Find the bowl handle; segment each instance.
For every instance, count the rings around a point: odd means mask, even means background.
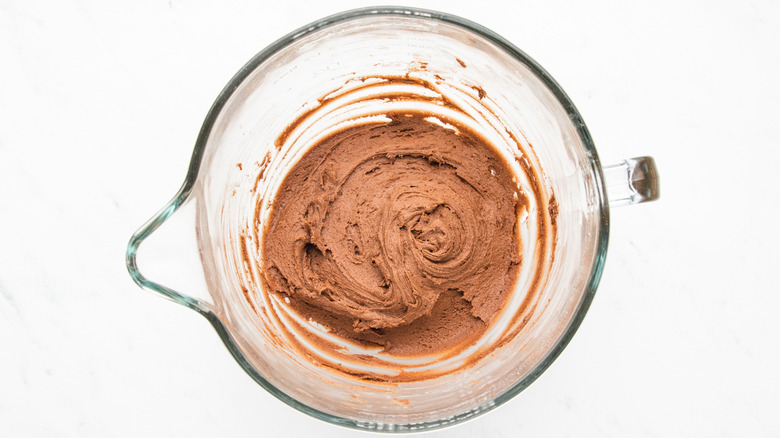
[[[623,160],[603,167],[603,172],[609,207],[611,208],[658,200],[660,196],[659,178],[654,159],[648,156],[642,156]]]

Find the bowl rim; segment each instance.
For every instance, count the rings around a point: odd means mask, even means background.
[[[203,315],[212,325],[236,361],[260,386],[283,402],[301,412],[329,423],[355,429],[382,432],[404,433],[433,430],[457,424],[485,413],[505,403],[533,383],[554,361],[568,344],[579,327],[592,301],[603,271],[607,251],[609,230],[609,210],[601,165],[593,141],[579,112],[558,83],[533,59],[498,34],[476,23],[448,13],[409,7],[382,6],[353,9],[325,17],[295,30],[272,43],[249,60],[232,78],[222,90],[208,111],[198,135],[184,182],[175,196],[154,216],[133,234],[126,249],[126,264],[131,277],[140,287],[160,294]],[[575,127],[584,146],[595,181],[600,220],[596,245],[596,253],[585,292],[562,336],[530,373],[506,391],[470,410],[443,419],[414,423],[376,423],[359,421],[318,410],[298,401],[277,388],[263,377],[247,359],[211,304],[184,294],[150,280],[139,271],[136,262],[136,253],[141,243],[188,200],[196,183],[204,151],[214,124],[229,99],[246,78],[259,66],[279,51],[303,37],[339,23],[372,16],[402,16],[448,23],[479,35],[499,47],[526,66],[545,84],[565,110]]]

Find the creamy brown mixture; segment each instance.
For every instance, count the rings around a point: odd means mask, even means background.
[[[332,333],[363,345],[382,347],[385,352],[400,355],[420,355],[461,349],[479,339],[507,299],[516,283],[520,261],[520,244],[516,227],[523,197],[518,197],[509,166],[481,137],[460,126],[457,132],[429,121],[422,114],[389,114],[393,122],[348,128],[315,144],[287,174],[276,196],[262,244],[262,271],[270,293],[281,294],[299,314],[330,329]]]

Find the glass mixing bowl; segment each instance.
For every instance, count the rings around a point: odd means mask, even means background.
[[[463,19],[443,13],[405,8],[371,8],[351,11],[325,18],[284,36],[250,60],[221,92],[208,114],[199,135],[184,184],[171,202],[133,235],[127,249],[127,267],[137,284],[200,313],[209,320],[236,360],[257,383],[288,405],[324,421],[359,429],[393,432],[436,429],[472,418],[506,402],[533,382],[563,350],[581,323],[598,285],[606,256],[610,207],[657,199],[658,181],[653,160],[645,156],[602,167],[584,123],[571,101],[547,72],[521,51],[492,31]],[[524,245],[524,261],[543,253],[536,268],[522,270],[546,274],[537,294],[518,320],[500,320],[485,336],[502,345],[469,366],[432,378],[392,384],[347,376],[288,346],[280,334],[281,319],[270,315],[283,305],[246,288],[246,279],[259,274],[241,263],[241,251],[263,249],[247,232],[253,220],[266,218],[281,180],[311,142],[341,122],[380,115],[391,108],[427,110],[443,119],[460,117],[485,134],[515,169],[523,163],[536,169],[544,198],[532,203],[521,226],[529,233],[544,224],[534,222],[535,210],[557,204],[555,239],[544,246]],[[146,265],[144,271],[162,274],[177,259],[199,254],[200,260],[183,282],[188,295],[141,275],[135,256],[140,244],[166,221],[176,222],[177,237],[187,249],[179,253],[165,252],[162,260]],[[409,79],[405,85],[368,94],[342,93],[367,82],[380,83],[389,77]],[[433,94],[452,103],[459,111],[447,114],[442,105],[424,106],[416,99],[394,99],[398,94],[430,98]],[[522,297],[534,278],[530,273],[519,279],[514,297]],[[305,120],[305,127],[288,133],[294,120]],[[513,324],[510,337],[500,338],[508,324]],[[520,306],[522,299],[513,299],[507,306]],[[400,368],[417,366],[399,363]]]

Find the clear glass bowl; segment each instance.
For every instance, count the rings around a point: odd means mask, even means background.
[[[573,336],[588,308],[600,278],[607,250],[609,207],[657,199],[658,181],[653,161],[645,156],[602,168],[583,120],[564,92],[538,64],[501,37],[476,24],[444,13],[404,8],[368,8],[330,16],[291,33],[259,53],[242,68],[219,95],[201,129],[184,184],[175,197],[131,238],[127,251],[127,266],[136,283],[200,313],[209,320],[237,361],[256,382],[288,405],[322,420],[354,428],[391,432],[434,429],[464,421],[504,403],[532,383],[555,359]],[[281,180],[312,139],[339,122],[387,110],[392,100],[364,98],[313,117],[305,132],[279,144],[278,139],[292,121],[323,107],[323,98],[362,78],[406,75],[439,84],[437,91],[451,98],[489,135],[509,162],[530,161],[543,171],[540,177],[545,199],[530,208],[546,208],[553,193],[558,206],[554,256],[540,260],[547,279],[521,320],[520,330],[471,366],[435,378],[391,385],[355,379],[321,366],[279,341],[277,321],[262,311],[275,305],[244,288],[240,258],[241,245],[258,203],[265,218]],[[180,216],[187,206],[195,214],[182,226],[191,233],[182,238],[197,243],[206,297],[195,298],[148,279],[139,270],[135,258],[139,245],[173,215]],[[524,246],[529,261],[536,251],[553,252],[553,247]],[[532,279],[520,277],[515,295],[521,297]],[[529,233],[539,225],[530,220],[524,225]]]

